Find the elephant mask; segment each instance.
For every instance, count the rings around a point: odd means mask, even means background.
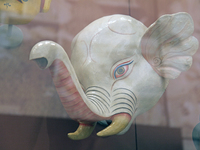
[[[43,41],[36,44],[32,49],[30,55],[30,60],[35,60],[42,69],[50,68],[53,80],[61,101],[66,111],[71,118],[79,122],[79,128],[73,133],[69,133],[68,137],[75,140],[85,139],[92,133],[97,121],[108,120],[113,122],[103,130],[97,133],[98,136],[108,136],[118,134],[124,134],[130,127],[134,119],[140,114],[148,110],[154,106],[163,94],[168,84],[169,80],[178,77],[181,72],[189,69],[192,63],[192,55],[198,50],[198,42],[196,38],[192,36],[194,30],[192,18],[189,14],[183,12],[175,14],[162,16],[148,28],[134,18],[124,15],[114,15],[101,18],[93,22],[86,27],[79,33],[75,37],[71,45],[72,53],[70,61],[64,49],[57,43],[50,41]]]

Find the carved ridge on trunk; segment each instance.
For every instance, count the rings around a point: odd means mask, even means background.
[[[73,83],[73,81],[71,78],[70,74],[62,61],[58,59],[55,59],[50,68],[49,67],[56,89],[59,94],[61,101],[66,111],[70,117],[71,118],[77,120],[87,120],[96,121],[101,120],[106,118],[104,118],[99,116],[92,112],[85,103],[82,99],[81,95],[80,95],[75,86]],[[70,105],[67,104],[70,103]]]

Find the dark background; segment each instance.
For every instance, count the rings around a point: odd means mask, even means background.
[[[96,133],[101,130],[105,127],[98,124],[92,134],[89,138],[83,140],[77,141],[72,140],[67,137],[67,133],[75,131],[78,127],[78,123],[72,120],[65,119],[47,118],[36,117],[18,116],[0,115],[0,150],[103,150],[166,150],[183,150],[182,144],[181,131],[177,128],[157,127],[138,125],[137,126],[133,125],[128,132],[123,135],[118,135],[102,138],[96,136]]]

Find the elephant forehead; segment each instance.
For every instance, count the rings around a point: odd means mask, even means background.
[[[91,42],[90,53],[92,59],[97,62],[102,62],[102,60],[107,61],[113,61],[113,63],[126,58],[134,55],[140,52],[138,52],[139,48],[138,49],[139,43],[138,38],[135,39],[132,35],[123,35],[115,33],[111,31],[107,28],[102,31],[97,35],[95,36]]]
[[[113,62],[129,57],[133,55],[137,52],[138,53],[140,53],[138,49],[141,38],[145,32],[146,28],[142,23],[129,16],[121,15],[111,15],[113,16],[109,16],[101,18],[93,22],[81,31],[74,39],[72,45],[72,57],[76,55],[77,56],[81,56],[82,62],[83,63],[87,61],[87,59],[90,59],[96,61],[96,62],[109,61],[113,60]]]

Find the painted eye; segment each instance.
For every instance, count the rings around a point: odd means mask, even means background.
[[[116,69],[114,75],[115,79],[123,76],[128,70],[128,66],[127,65],[125,66],[121,66],[117,68]]]
[[[127,73],[129,69],[129,65],[133,63],[133,61],[129,61],[124,63],[118,65],[118,66],[115,67],[113,74],[114,79],[115,79],[119,78],[123,76]]]
[[[116,72],[120,75],[124,74],[125,70],[124,67],[119,67],[121,68],[118,68]]]

